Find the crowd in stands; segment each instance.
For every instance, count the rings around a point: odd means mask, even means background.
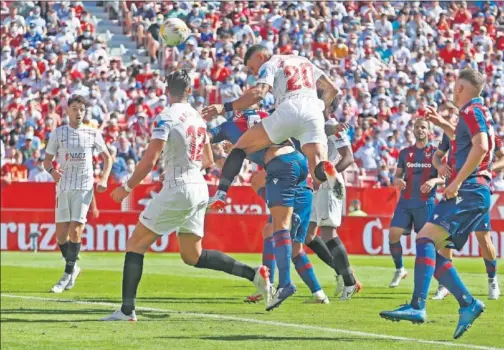
[[[199,2],[109,1],[102,3],[111,19],[118,19],[124,30],[138,46],[144,48],[151,63],[141,63],[136,56],[127,65],[121,57],[111,57],[109,48],[114,41],[96,34],[97,20],[86,11],[86,1],[38,2],[0,1],[1,70],[0,77],[2,182],[53,180],[42,168],[45,145],[51,132],[57,127],[67,123],[66,102],[73,93],[85,96],[90,103],[83,124],[101,129],[114,160],[112,174],[113,181],[124,182],[133,171],[148,143],[155,116],[170,104],[165,92],[164,74],[176,69],[187,69],[195,81],[190,103],[198,110],[211,103],[232,101],[255,83],[256,77],[249,74],[243,63],[244,54],[251,44],[263,44],[273,54],[293,54],[308,57],[335,81],[341,92],[333,104],[333,117],[352,126],[348,133],[357,163],[346,173],[348,186],[390,186],[400,149],[414,142],[412,120],[423,116],[426,106],[435,106],[446,116],[458,113],[451,103],[455,79],[459,70],[469,67],[480,70],[488,78],[482,96],[494,119],[498,137],[504,136],[504,5],[502,1],[454,2],[376,2],[366,1],[330,2],[208,1]],[[180,47],[166,48],[159,41],[159,27],[170,16],[185,20],[194,34]],[[214,183],[229,150],[229,144],[214,145],[216,167],[207,171],[208,182]],[[257,167],[246,163],[236,184],[247,184]],[[163,171],[160,161],[147,181],[156,181]],[[271,94],[262,101],[262,108],[272,110],[275,102]],[[100,178],[102,162],[95,157],[95,177]],[[442,131],[434,129],[432,143],[440,140]],[[223,117],[208,123],[212,126],[223,121]]]

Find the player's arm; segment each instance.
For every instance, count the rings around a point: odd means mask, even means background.
[[[97,205],[96,196],[93,194],[91,205],[92,218],[97,219],[99,216],[99,210]]]
[[[225,112],[240,111],[249,108],[249,107],[258,103],[263,100],[266,95],[269,91],[271,86],[265,83],[260,83],[258,82],[255,86],[249,89],[241,96],[237,99],[232,102],[229,102],[223,105],[219,104],[211,105],[203,109],[201,114],[204,119],[209,120],[219,115],[223,115]]]
[[[342,157],[338,163],[336,165],[336,170],[340,173],[341,173],[347,169],[348,167],[354,163],[354,158],[352,150],[350,146],[346,146],[344,147],[338,148],[338,152],[341,156]]]
[[[204,147],[203,154],[202,169],[206,169],[210,167],[214,164],[213,152],[210,141],[207,143],[206,143]]]
[[[108,179],[110,175],[113,163],[112,158],[109,152],[101,133],[97,131],[94,144],[95,148],[99,150],[100,154],[103,158],[104,162],[104,166],[102,178],[98,182],[96,188],[97,192],[102,193],[107,189]]]
[[[446,155],[446,151],[444,151],[440,148],[438,148],[434,154],[432,159],[432,163],[434,167],[438,172],[438,173],[441,177],[445,179],[450,177],[451,175],[451,169],[449,165],[443,163],[443,160]]]
[[[393,185],[395,186],[399,189],[402,190],[406,187],[406,183],[404,179],[405,158],[405,154],[406,152],[404,150],[400,152],[398,163],[395,173],[394,172]]]
[[[346,123],[326,123],[325,126],[325,134],[328,136],[333,135],[337,133],[344,133],[350,128],[350,124]]]
[[[54,158],[57,153],[58,149],[58,144],[55,130],[51,134],[45,151],[46,155],[43,162],[44,168],[53,178],[53,179],[57,184],[62,177],[63,173],[60,169],[54,169],[52,162],[53,162]]]
[[[430,106],[426,106],[426,118],[435,125],[443,129],[444,134],[447,135],[450,140],[454,138],[455,134],[455,126],[452,125],[449,121],[444,118],[440,116],[434,108]]]

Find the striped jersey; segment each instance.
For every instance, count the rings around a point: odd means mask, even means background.
[[[99,130],[83,126],[74,129],[68,125],[64,125],[59,127],[51,133],[46,149],[46,153],[54,156],[63,173],[61,178],[57,185],[57,191],[80,190],[88,190],[92,189],[94,183],[92,157],[93,153],[94,148],[100,153],[106,151],[106,146],[103,138]]]
[[[290,99],[296,99],[302,96],[303,97],[318,99],[316,83],[319,78],[325,73],[308,59],[302,56],[286,55],[273,55],[270,59],[261,66],[259,70],[257,84],[263,83],[269,85],[275,98],[276,106],[280,105],[284,101]]]
[[[404,190],[402,190],[400,200],[403,201],[408,201],[411,207],[420,207],[428,200],[435,197],[436,190],[436,186],[428,193],[421,193],[421,187],[426,181],[437,177],[437,171],[432,163],[432,159],[435,152],[436,148],[431,145],[428,145],[424,148],[419,148],[414,145],[405,148],[400,151],[397,168],[403,170],[406,186]]]
[[[451,142],[450,147],[451,151],[450,158],[450,164],[452,164],[452,173],[451,180],[455,179],[456,176],[466,161],[472,147],[472,137],[479,133],[485,133],[488,140],[488,144],[489,148],[480,164],[469,176],[463,183],[478,183],[488,185],[492,178],[491,171],[491,165],[494,159],[495,143],[495,133],[492,118],[486,107],[483,104],[483,99],[479,97],[473,99],[460,109],[459,117],[455,133],[455,137]]]
[[[187,103],[174,103],[166,108],[156,117],[155,124],[152,134],[152,139],[159,139],[166,142],[163,152],[163,159],[165,171],[164,176],[164,184],[173,187],[193,183],[206,183],[202,173],[202,169],[203,153],[205,145],[209,143],[206,124],[198,112]]]

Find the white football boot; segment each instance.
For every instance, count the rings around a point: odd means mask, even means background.
[[[450,293],[447,288],[440,284],[439,285],[434,296],[433,295],[432,300],[442,300],[447,297]]]
[[[334,296],[338,297],[339,296],[342,294],[344,287],[344,283],[343,279],[341,275],[336,275],[335,277],[336,281],[336,285],[334,293]]]
[[[75,285],[76,280],[79,276],[81,272],[81,268],[76,264],[75,264],[73,272],[71,273],[71,277],[69,282],[65,288],[65,290],[69,290],[73,288]]]
[[[267,306],[271,298],[271,284],[269,278],[269,270],[267,266],[262,265],[257,268],[255,277],[253,282],[258,292],[262,295]]]
[[[64,273],[62,277],[60,279],[57,284],[56,284],[51,288],[50,292],[59,294],[63,292],[69,283],[71,279],[71,274],[65,273]]]
[[[101,321],[125,321],[136,322],[137,320],[136,314],[134,310],[133,310],[131,315],[125,315],[121,310],[117,310],[109,316],[102,318]]]
[[[400,282],[408,276],[408,272],[403,268],[399,268],[401,269],[397,269],[392,280],[389,285],[390,288],[394,288],[398,286],[399,286]]]
[[[498,300],[498,299],[500,295],[500,291],[497,279],[497,277],[493,277],[495,278],[489,278],[488,281],[488,299],[491,300]]]

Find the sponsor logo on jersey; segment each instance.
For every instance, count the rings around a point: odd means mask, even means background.
[[[432,166],[432,164],[426,163],[417,163],[407,162],[406,165],[407,168],[431,168]]]
[[[67,152],[65,156],[65,160],[68,161],[84,161],[86,158],[86,153],[82,152]]]

